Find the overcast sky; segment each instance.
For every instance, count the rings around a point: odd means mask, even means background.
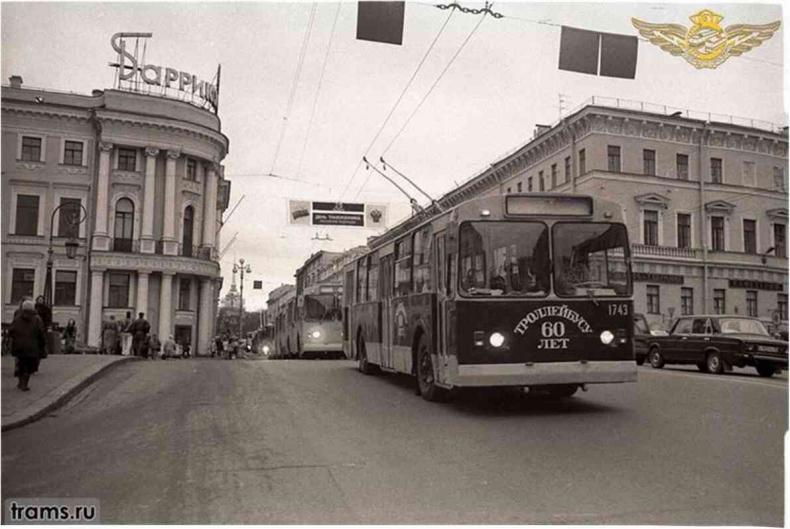
[[[314,3],[2,3],[2,78],[21,74],[26,85],[85,93],[112,87],[114,70],[107,65],[115,58],[109,38],[119,31],[153,32],[147,47],[147,62],[170,66],[211,80],[218,64],[223,65],[219,101],[223,132],[230,138],[230,151],[224,161],[226,177],[232,181],[231,205],[246,196],[222,230],[223,245],[238,231],[238,238],[222,259],[226,293],[234,260],[243,256],[254,270],[245,280],[247,307],[263,307],[269,290],[293,279],[293,273],[311,253],[321,249],[335,251],[361,244],[374,232],[357,228],[319,229],[333,241],[313,241],[316,228],[287,226],[286,199],[363,201],[389,204],[392,222],[408,214],[408,201],[386,181],[365,171],[358,163],[445,21],[444,31],[367,157],[375,160],[386,150],[385,158],[435,196],[445,192],[528,140],[536,123],[552,123],[559,117],[558,98],[563,93],[568,113],[594,95],[644,101],[786,124],[783,102],[783,28],[761,46],[740,57],[732,58],[715,70],[699,70],[641,40],[635,80],[604,78],[557,70],[560,25],[634,35],[631,16],[650,22],[692,25],[688,17],[705,7],[725,16],[721,26],[744,23],[761,24],[783,19],[779,4],[528,3],[498,2],[492,7],[505,18],[486,17],[406,127],[399,131],[480,19],[479,15],[442,11],[428,2],[406,3],[403,46],[355,40],[357,3],[317,3],[301,72],[290,113],[285,113]],[[264,280],[264,291],[252,291],[252,279]],[[302,182],[263,177],[270,171]],[[480,3],[462,2],[466,7],[483,7]]]

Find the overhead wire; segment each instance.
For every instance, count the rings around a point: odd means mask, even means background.
[[[381,134],[387,124],[420,70],[424,64],[435,45],[447,26],[454,12],[450,11],[439,31],[433,40],[406,84],[375,135],[362,155],[366,156]],[[346,184],[345,188],[339,196],[340,200],[344,197],[363,162],[361,157],[354,171]],[[368,179],[371,177],[368,174]]]
[[[270,173],[274,173],[276,163],[285,134],[290,113],[291,112],[299,80],[303,66],[307,47],[314,23],[317,3],[313,2],[311,9],[307,27],[303,39],[297,62],[297,66],[291,88],[281,128],[280,135],[272,162],[272,167]]]

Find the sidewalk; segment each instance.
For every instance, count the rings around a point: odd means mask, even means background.
[[[1,365],[2,377],[0,387],[2,398],[2,431],[12,429],[36,420],[56,408],[62,405],[106,370],[126,361],[136,360],[136,357],[108,355],[71,355],[58,354],[50,356],[42,361],[38,372],[30,378],[30,391],[24,392],[17,389],[17,378],[13,377],[14,365],[14,358],[9,355],[2,356]]]

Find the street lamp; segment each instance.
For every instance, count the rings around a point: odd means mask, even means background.
[[[71,228],[77,227],[86,220],[88,215],[86,209],[81,203],[77,204],[73,202],[64,202],[57,206],[52,212],[50,221],[47,260],[46,267],[46,276],[44,288],[44,295],[45,303],[48,307],[52,307],[53,303],[52,296],[52,278],[53,256],[53,230],[55,214],[64,206],[73,206],[78,205],[81,211],[77,213],[72,214],[70,219],[65,219]],[[76,237],[72,234],[65,242],[65,248],[67,259],[75,259],[79,243]]]
[[[233,274],[240,272],[240,293],[239,316],[239,339],[241,339],[243,335],[243,320],[244,316],[243,301],[243,293],[244,277],[245,273],[251,273],[251,268],[249,264],[245,264],[245,258],[240,258],[238,263],[234,263],[233,268]]]

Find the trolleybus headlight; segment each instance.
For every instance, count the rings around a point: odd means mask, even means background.
[[[311,336],[312,338],[317,339],[321,336],[321,334],[319,330],[314,330],[313,332],[312,330]]]
[[[498,332],[493,332],[489,337],[489,342],[492,346],[497,348],[502,346],[505,340],[505,338],[502,334]]]
[[[604,330],[600,335],[600,339],[602,343],[607,345],[611,343],[613,341],[614,337],[613,333],[608,330]]]
[[[264,345],[263,348],[263,353],[267,355],[269,354],[270,349],[268,345]]]

